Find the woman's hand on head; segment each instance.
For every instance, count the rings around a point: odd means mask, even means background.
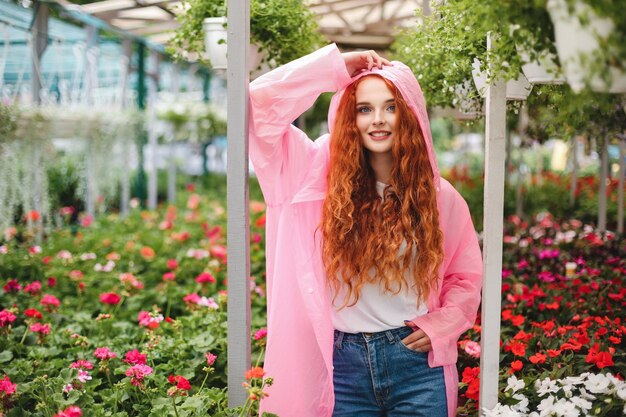
[[[418,329],[402,340],[403,344],[410,349],[419,352],[427,352],[432,350],[432,346],[431,341],[428,335],[421,329]]]
[[[351,77],[353,77],[365,70],[370,70],[374,67],[382,68],[383,65],[391,65],[390,61],[382,57],[372,50],[366,51],[359,51],[343,53],[342,56],[344,60],[347,70]]]

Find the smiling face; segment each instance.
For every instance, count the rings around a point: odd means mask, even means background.
[[[396,109],[394,96],[385,83],[380,77],[374,76],[369,76],[364,78],[358,85],[355,92],[356,100],[356,125],[361,135],[363,146],[371,152],[379,155],[386,154],[391,155],[392,147],[396,131]]]

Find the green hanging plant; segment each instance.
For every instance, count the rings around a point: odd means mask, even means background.
[[[327,42],[319,33],[314,13],[300,0],[252,0],[250,8],[250,42],[259,46],[259,53],[265,53],[262,63],[266,63],[272,66],[281,65],[313,51]],[[204,18],[226,16],[226,5],[224,0],[184,0],[181,7],[184,11],[177,18],[180,26],[171,42],[169,51],[178,58],[182,58],[183,51],[198,54],[200,61],[207,62],[202,58],[205,50],[203,24]]]

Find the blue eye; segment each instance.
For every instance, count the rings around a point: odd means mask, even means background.
[[[367,113],[371,111],[372,110],[368,107],[359,107],[358,109],[357,107],[357,112],[360,113]]]
[[[391,112],[395,112],[396,108],[395,104],[393,105],[391,105],[387,107],[387,110]]]

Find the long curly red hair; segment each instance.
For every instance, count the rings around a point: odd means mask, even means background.
[[[323,240],[322,256],[328,280],[334,292],[334,302],[343,284],[347,291],[343,306],[353,305],[358,301],[361,289],[366,282],[378,282],[385,292],[395,294],[414,285],[418,301],[427,302],[431,289],[437,285],[439,268],[443,260],[443,235],[440,228],[433,172],[419,123],[394,84],[382,77],[395,99],[396,113],[396,132],[392,150],[394,162],[390,175],[390,183],[384,192],[385,199],[381,199],[376,190],[376,179],[368,160],[368,150],[364,148],[356,122],[356,89],[363,77],[348,87],[341,98],[330,142],[330,169],[328,175],[328,188],[322,211],[321,229]],[[406,242],[406,249],[401,253],[402,242]],[[406,274],[413,277],[407,282]]]

